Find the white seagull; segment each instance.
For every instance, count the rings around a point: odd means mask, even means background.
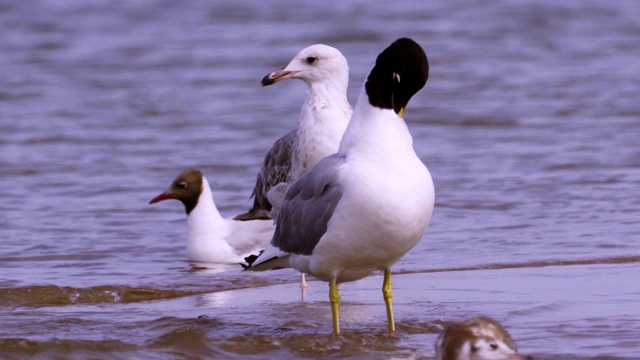
[[[434,188],[430,173],[413,150],[412,139],[402,115],[411,97],[425,85],[428,77],[428,61],[423,49],[411,39],[401,38],[394,42],[377,57],[376,63],[365,82],[337,154],[327,157],[290,187],[276,221],[277,227],[270,245],[247,269],[259,271],[285,267],[291,267],[324,281],[330,282],[330,300],[332,309],[334,333],[339,334],[339,307],[340,295],[337,288],[338,283],[358,280],[378,269],[384,270],[383,293],[387,310],[389,331],[395,331],[392,308],[391,267],[419,241],[426,232],[434,205]]]
[[[470,319],[463,322],[450,324],[445,328],[444,332],[439,335],[435,347],[437,356],[437,360],[523,360],[531,358],[519,354],[515,343],[505,328],[496,320],[486,317],[479,316]]]
[[[210,186],[206,178],[199,170],[190,169],[184,171],[175,178],[168,190],[152,199],[150,204],[169,199],[175,199],[180,201],[184,204],[187,216],[188,233],[187,254],[190,261],[213,263],[225,263],[236,264],[245,262],[244,258],[263,249],[272,237],[275,226],[269,221],[248,221],[244,222],[222,217],[214,202]]]
[[[352,113],[347,96],[349,70],[347,60],[338,49],[322,44],[316,44],[301,50],[284,69],[270,73],[263,78],[261,84],[265,86],[289,79],[302,79],[307,85],[307,96],[300,113],[297,127],[276,141],[264,159],[263,165],[257,177],[256,184],[252,194],[255,203],[248,212],[238,215],[233,219],[240,220],[275,219],[279,210],[289,185],[298,179],[324,158],[337,152],[339,145]]]

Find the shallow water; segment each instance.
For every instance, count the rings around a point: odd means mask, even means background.
[[[640,289],[637,285],[640,266],[640,109],[637,59],[640,55],[640,5],[633,1],[521,1],[385,2],[344,1],[332,6],[269,1],[226,4],[140,0],[135,2],[67,1],[0,2],[0,185],[0,353],[2,358],[207,358],[283,358],[316,357],[432,359],[434,341],[444,323],[482,314],[499,319],[511,332],[522,351],[539,359],[640,359]],[[274,140],[293,127],[306,89],[301,81],[260,88],[257,83],[267,73],[285,65],[299,49],[320,42],[337,47],[348,57],[351,69],[349,98],[353,101],[378,52],[399,36],[410,36],[425,47],[432,67],[427,87],[410,102],[406,115],[417,152],[430,169],[436,186],[436,209],[426,237],[394,267],[396,334],[386,333],[380,274],[342,286],[342,337],[332,336],[326,284],[312,281],[305,302],[300,302],[299,276],[290,270],[246,275],[233,266],[197,271],[185,259],[185,227],[183,210],[178,202],[148,206],[148,201],[164,189],[186,167],[201,168],[211,183],[217,205],[228,216],[244,210],[262,157]]]

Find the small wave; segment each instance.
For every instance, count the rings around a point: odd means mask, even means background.
[[[97,355],[96,353],[108,353],[111,359],[117,358],[114,353],[130,351],[135,349],[135,345],[129,344],[116,340],[89,341],[81,340],[67,340],[55,339],[44,341],[36,341],[20,338],[6,338],[0,340],[0,354],[9,358],[13,355],[18,356],[34,356],[43,354],[47,354],[53,356],[57,355],[67,357],[70,353],[74,352],[83,357],[90,358]]]
[[[440,208],[460,209],[471,210],[479,210],[502,211],[507,211],[512,209],[519,205],[518,203],[512,202],[502,202],[490,203],[475,201],[477,202],[467,201],[462,202],[439,202],[435,205]]]
[[[409,270],[399,271],[395,274],[406,274],[429,273],[445,272],[464,271],[491,270],[544,267],[553,266],[595,265],[610,264],[619,264],[640,263],[640,255],[634,255],[630,256],[621,256],[601,258],[568,260],[555,259],[549,260],[537,260],[520,263],[505,263],[489,264],[465,267],[446,268],[419,270]]]
[[[159,336],[151,342],[148,346],[150,348],[159,350],[164,349],[169,350],[173,355],[196,356],[212,356],[216,353],[209,343],[211,343],[205,330],[192,327],[182,327]]]
[[[517,119],[502,115],[486,116],[482,117],[476,116],[469,116],[457,114],[442,114],[433,118],[419,120],[420,123],[428,124],[432,126],[437,125],[463,127],[481,127],[504,128],[518,127],[520,124]]]
[[[0,262],[6,263],[9,262],[25,262],[64,261],[91,260],[99,260],[108,257],[104,255],[88,254],[66,254],[64,255],[53,255],[31,256],[7,257],[0,258]],[[33,246],[27,249],[27,251],[44,251],[48,250],[55,249],[55,247],[48,245],[39,245]]]
[[[34,99],[41,97],[42,95],[41,93],[33,92],[24,92],[20,93],[16,92],[10,92],[0,91],[0,102],[13,102],[21,100],[25,100]]]
[[[64,287],[52,285],[40,285],[36,286],[31,286],[7,288],[0,289],[0,306],[55,306],[79,304],[122,303],[130,303],[153,300],[170,299],[196,294],[199,292],[145,288],[139,288],[127,286],[98,286],[86,288]]]
[[[225,291],[256,287],[269,286],[299,281],[299,278],[292,279],[275,276],[271,277],[248,277],[242,274],[230,274],[225,279],[204,288],[199,284],[182,284],[181,289],[170,289],[147,287],[137,287],[122,285],[104,285],[81,288],[67,286],[47,285],[33,285],[29,286],[0,288],[0,306],[27,306],[31,307],[52,306],[59,306],[85,304],[119,303],[123,304],[157,300],[166,300],[195,295],[207,294]],[[189,271],[207,273],[208,269],[202,270],[193,269]]]
[[[391,355],[398,356],[404,354],[412,354],[416,350],[399,344],[402,335],[368,328],[357,331],[351,331],[338,336],[331,334],[306,333],[302,334],[296,333],[273,334],[249,333],[209,340],[217,348],[229,354],[237,354],[245,356],[252,356],[268,354],[276,358],[290,357],[289,353],[297,357],[305,357],[322,358],[338,356],[342,358],[357,358],[361,357],[372,358],[387,358]]]

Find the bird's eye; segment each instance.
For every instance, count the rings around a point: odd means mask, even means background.
[[[310,56],[306,58],[306,60],[307,64],[312,64],[317,61],[317,57]]]
[[[498,345],[496,343],[492,343],[491,342],[490,347],[492,350],[496,350],[498,349]]]
[[[393,80],[398,81],[396,82],[400,83],[400,74],[394,72],[393,75]]]
[[[478,351],[479,349],[480,348],[474,345],[472,345],[470,350],[471,350],[472,353],[474,353]]]
[[[179,187],[183,189],[186,189],[188,186],[187,182],[183,182],[185,181],[181,182],[178,184],[178,188]]]

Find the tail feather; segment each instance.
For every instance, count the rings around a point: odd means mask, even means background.
[[[245,258],[245,260],[249,265],[243,266],[245,271],[259,271],[272,270],[291,267],[289,263],[289,258],[290,254],[282,251],[272,246],[268,246],[265,250],[261,251],[259,255],[251,255]]]

